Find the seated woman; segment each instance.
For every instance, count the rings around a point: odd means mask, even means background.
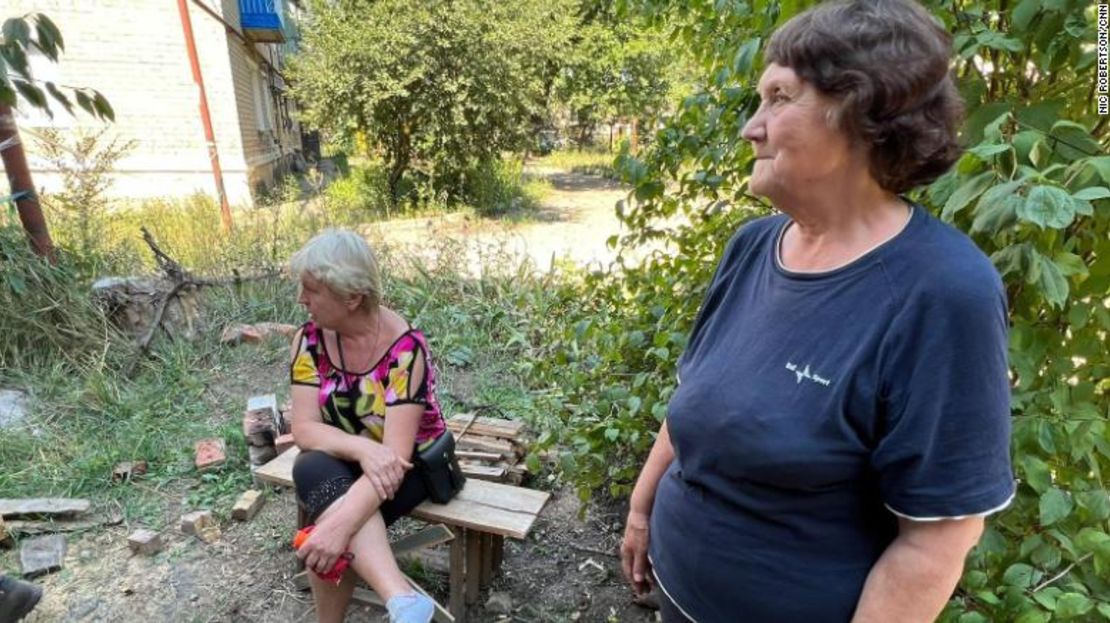
[[[356,572],[385,600],[391,623],[425,623],[431,620],[434,604],[428,597],[414,592],[399,570],[388,543],[386,527],[428,498],[428,490],[412,461],[415,452],[444,434],[446,427],[435,397],[435,375],[424,335],[395,312],[381,305],[381,283],[376,259],[365,240],[350,231],[325,230],[293,255],[289,268],[300,284],[299,300],[311,317],[294,338],[291,370],[293,433],[302,452],[292,470],[298,499],[314,528],[296,552],[308,569],[319,622],[342,621],[354,587]],[[351,565],[337,585],[320,577],[346,556]]]

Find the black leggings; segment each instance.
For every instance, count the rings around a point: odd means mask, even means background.
[[[320,451],[305,451],[296,458],[293,470],[293,478],[299,505],[306,511],[309,524],[314,524],[327,508],[348,491],[350,487],[363,473],[358,463],[345,461]],[[379,509],[387,526],[409,513],[429,496],[419,467],[414,467],[407,471],[401,484],[391,500],[384,500]]]

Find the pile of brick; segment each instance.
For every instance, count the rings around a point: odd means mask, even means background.
[[[529,472],[522,461],[525,451],[523,422],[461,413],[447,420],[448,429],[456,436],[456,451],[463,473],[469,478],[510,483],[519,486]]]
[[[270,461],[282,451],[292,445],[292,437],[290,433],[290,424],[283,411],[278,409],[277,400],[274,394],[250,397],[243,418],[243,431],[248,447],[248,452],[252,470]]]

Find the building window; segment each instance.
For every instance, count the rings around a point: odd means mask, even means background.
[[[257,129],[261,132],[273,131],[273,121],[272,98],[270,92],[267,79],[261,70],[252,71],[255,106],[255,112]]]

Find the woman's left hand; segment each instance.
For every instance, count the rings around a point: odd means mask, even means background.
[[[307,568],[319,574],[326,574],[347,550],[352,535],[333,516],[326,518],[316,525],[311,533],[296,553],[299,558],[304,561]]]

